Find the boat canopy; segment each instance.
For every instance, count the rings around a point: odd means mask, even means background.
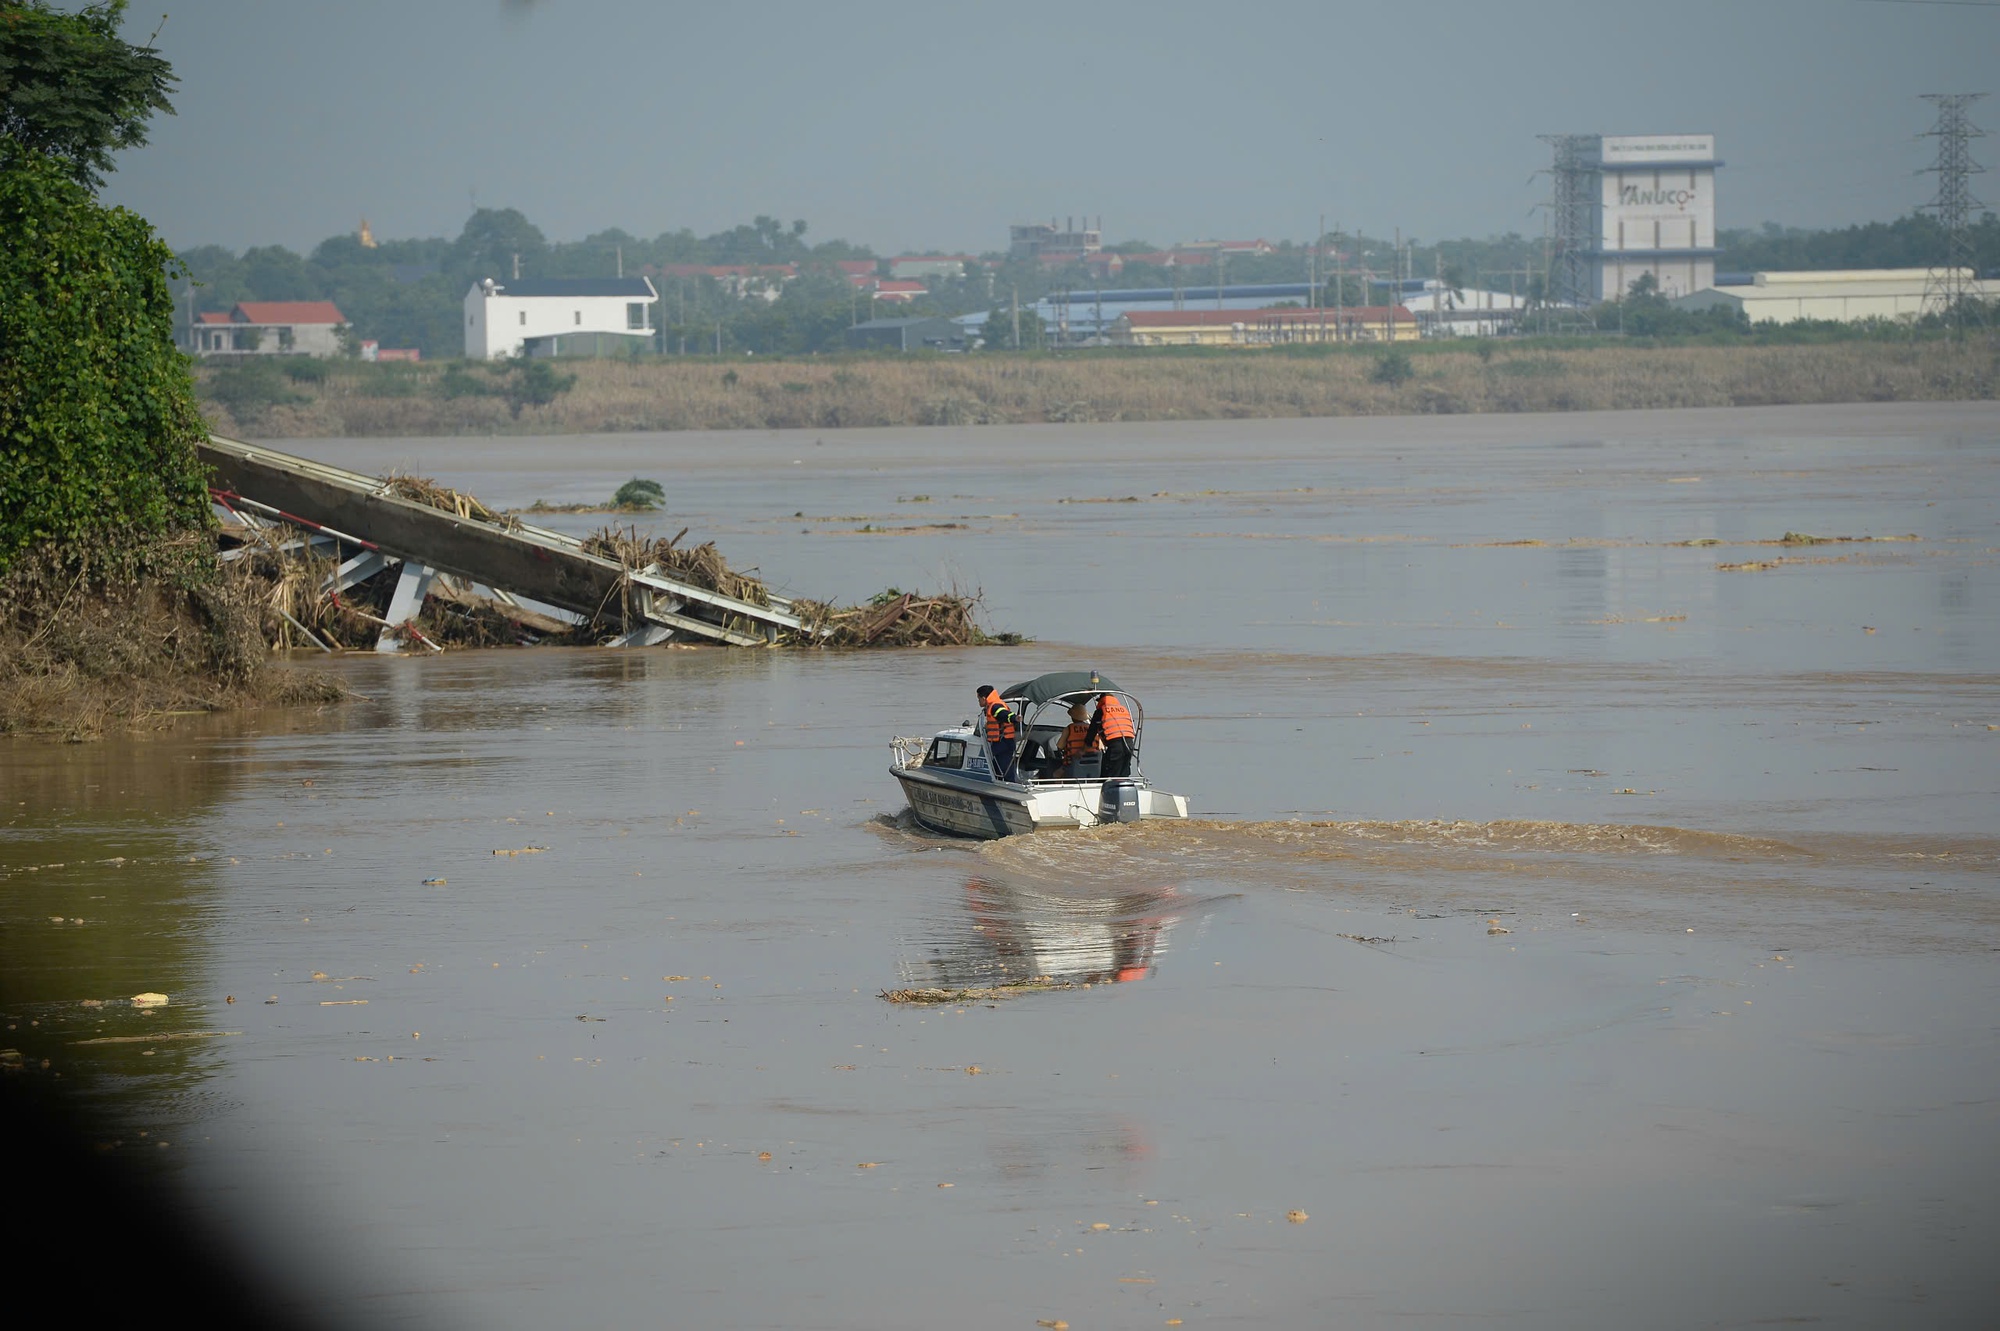
[[[1045,674],[1003,690],[1002,697],[1011,700],[1023,700],[1034,705],[1040,705],[1065,695],[1107,692],[1123,693],[1114,681],[1093,671],[1065,671]]]

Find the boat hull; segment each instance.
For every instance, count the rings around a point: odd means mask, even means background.
[[[1016,792],[994,784],[942,778],[913,769],[895,771],[917,821],[928,829],[950,835],[992,839],[1035,831],[1036,826],[1023,792]]]
[[[1102,808],[1103,781],[1040,783],[1024,786],[989,782],[916,766],[891,768],[904,791],[916,820],[926,828],[943,834],[990,840],[1042,830],[1096,826],[1107,820]],[[1187,818],[1188,806],[1186,798],[1142,786],[1137,788],[1137,818]]]

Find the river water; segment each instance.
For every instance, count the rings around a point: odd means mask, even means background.
[[[366,471],[416,470],[500,505],[597,499],[634,474],[666,486],[665,535],[684,526],[793,592],[851,601],[886,586],[979,589],[989,625],[1034,637],[1018,648],[876,654],[511,650],[331,662],[365,699],[340,708],[215,720],[85,746],[7,745],[1,888],[7,1041],[100,1121],[107,1151],[147,1162],[315,1315],[370,1325],[812,1327],[1410,1326],[1989,1325],[2000,1302],[2000,966],[2000,409],[1966,404],[1526,417],[306,443],[295,451]],[[913,833],[887,769],[889,742],[971,716],[974,687],[1062,668],[1098,668],[1144,699],[1148,775],[1192,800],[1198,819],[972,845]],[[1043,977],[1071,987],[939,1008],[888,1003],[882,990]],[[1773,545],[1788,532],[1872,540]]]

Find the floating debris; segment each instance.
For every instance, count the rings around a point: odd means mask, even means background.
[[[892,1003],[930,1005],[941,1005],[995,1001],[1019,996],[1028,993],[1080,988],[1076,983],[1047,979],[1034,979],[1007,983],[994,986],[954,989],[932,988],[906,988],[882,991],[877,996]]]

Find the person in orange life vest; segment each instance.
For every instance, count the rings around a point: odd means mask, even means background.
[[[1057,754],[1061,764],[1057,775],[1074,777],[1076,761],[1081,757],[1097,751],[1102,746],[1091,738],[1086,711],[1080,702],[1069,707],[1070,723],[1057,741]]]
[[[991,755],[995,780],[1016,781],[1014,762],[1017,737],[1016,715],[1005,703],[999,692],[989,685],[981,685],[976,693],[984,716],[985,734]]]
[[[1102,776],[1107,777],[1130,777],[1136,727],[1130,712],[1120,699],[1109,693],[1099,695],[1097,709],[1089,724],[1088,737],[1102,742],[1104,753]]]

